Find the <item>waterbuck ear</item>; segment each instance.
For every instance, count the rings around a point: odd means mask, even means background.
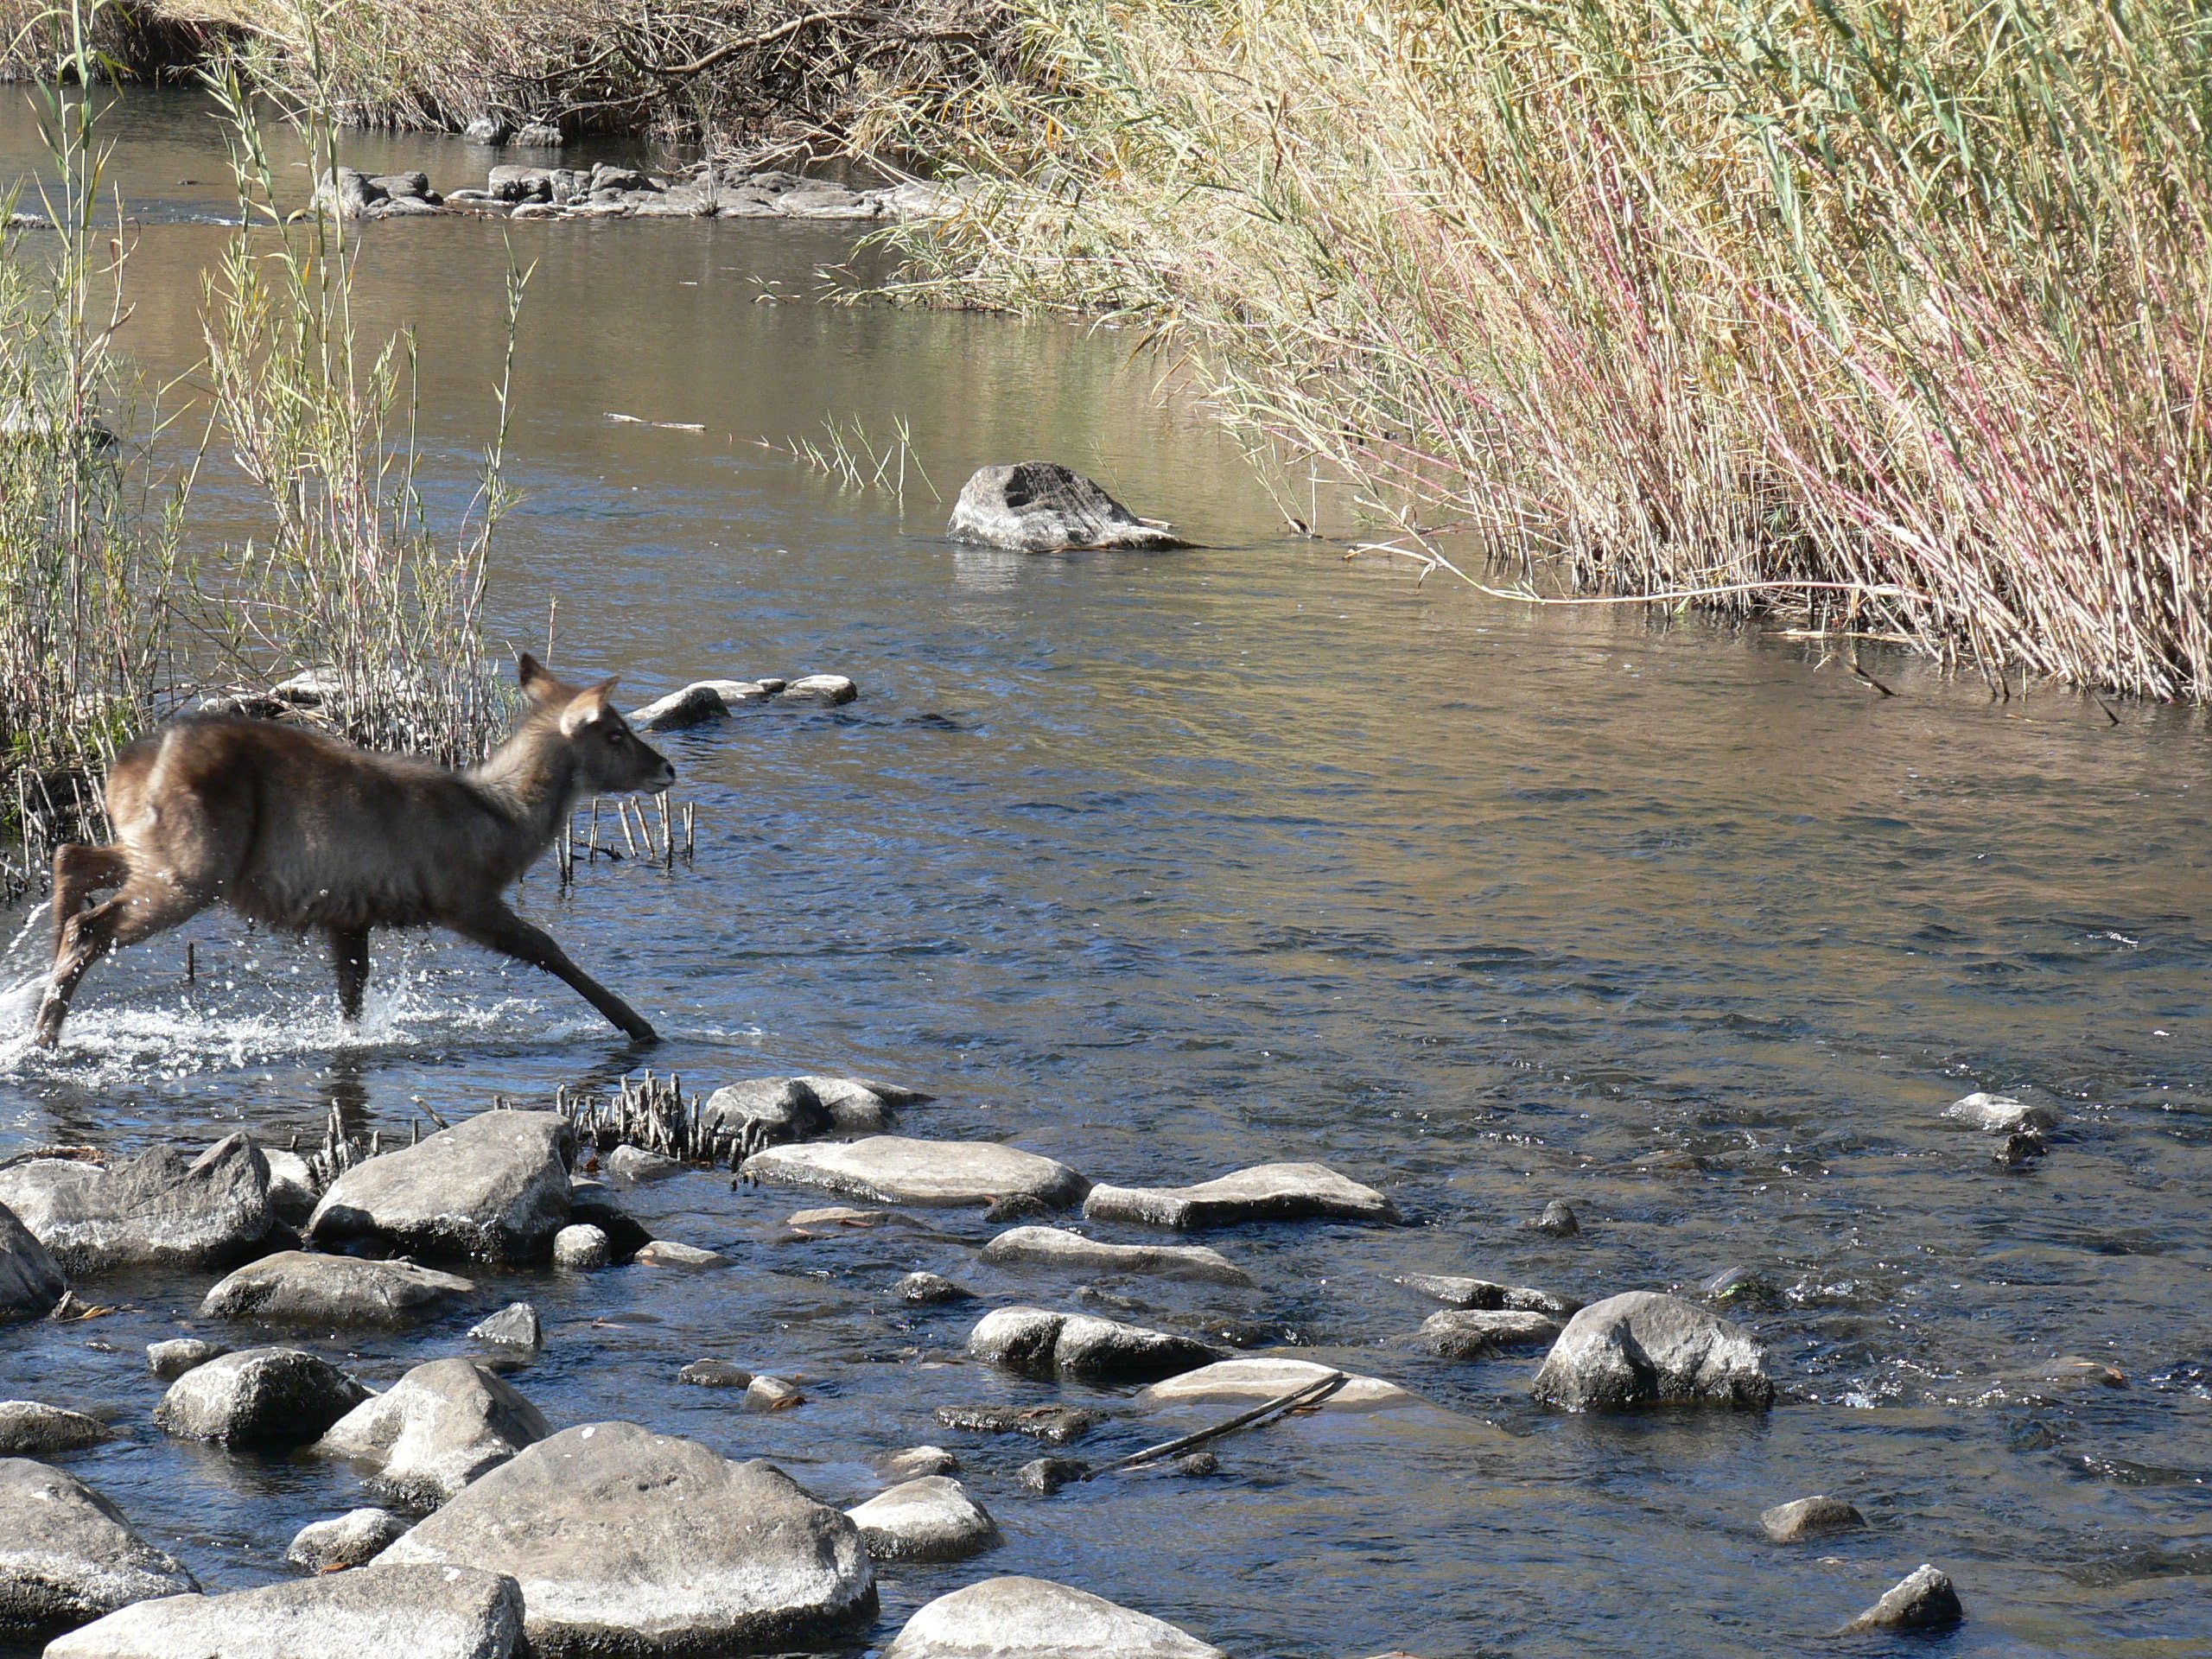
[[[559,728],[563,736],[572,737],[587,725],[600,718],[609,707],[608,694],[616,682],[611,677],[573,694],[559,719]]]
[[[543,704],[563,689],[560,683],[529,652],[518,654],[517,661],[518,683],[532,701]]]

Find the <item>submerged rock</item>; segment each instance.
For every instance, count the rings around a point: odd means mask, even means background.
[[[948,529],[950,539],[1027,553],[1098,549],[1163,550],[1191,545],[1165,527],[1145,523],[1091,480],[1067,467],[1052,462],[1031,461],[982,467],[966,482],[955,505]]]
[[[67,1287],[63,1273],[49,1251],[4,1204],[0,1204],[0,1319],[44,1317],[60,1302]]]
[[[1371,1222],[1394,1222],[1400,1218],[1394,1205],[1382,1194],[1316,1162],[1255,1166],[1197,1185],[1172,1189],[1141,1189],[1099,1185],[1091,1187],[1083,1211],[1089,1219],[1128,1222],[1188,1230],[1255,1221],[1328,1217]]]
[[[1247,1357],[1226,1360],[1154,1383],[1137,1396],[1138,1404],[1148,1408],[1197,1403],[1235,1403],[1251,1405],[1278,1398],[1319,1382],[1339,1368],[1302,1360],[1275,1357]],[[1420,1405],[1419,1398],[1399,1386],[1377,1377],[1352,1374],[1344,1386],[1322,1402],[1316,1409],[1330,1413],[1359,1412]]]
[[[1062,1268],[1075,1271],[1124,1273],[1246,1287],[1254,1282],[1250,1275],[1214,1249],[1198,1246],[1119,1245],[1093,1240],[1066,1230],[1043,1226],[1014,1228],[993,1238],[981,1252],[981,1261],[996,1266],[1026,1264]]]
[[[764,1647],[780,1651],[845,1634],[876,1613],[874,1573],[855,1526],[764,1461],[734,1463],[696,1441],[613,1421],[573,1427],[533,1446],[474,1483],[385,1552],[381,1562],[469,1566],[509,1575],[521,1586],[531,1651],[543,1656],[706,1654]]]
[[[309,1523],[296,1535],[286,1552],[285,1560],[316,1572],[358,1567],[370,1561],[410,1528],[410,1521],[389,1510],[373,1507],[356,1509],[341,1516]]]
[[[1842,1633],[1885,1629],[1920,1629],[1942,1627],[1960,1623],[1964,1617],[1962,1605],[1948,1576],[1931,1565],[1923,1564],[1842,1628]]]
[[[2045,1103],[2027,1103],[2003,1095],[1980,1091],[1961,1097],[1944,1110],[1944,1116],[1989,1133],[2044,1135],[2056,1127],[2060,1116],[2056,1108]]]
[[[470,1280],[399,1261],[370,1261],[345,1256],[289,1251],[265,1257],[237,1270],[209,1290],[199,1311],[202,1318],[251,1319],[295,1324],[365,1324],[400,1326],[436,1316],[460,1298],[474,1294],[477,1287]]]
[[[1438,1313],[1426,1320],[1416,1335],[1416,1341],[1424,1350],[1440,1357],[1463,1360],[1485,1357],[1503,1347],[1552,1342],[1560,1335],[1561,1325],[1548,1315],[1525,1311],[1452,1310]]]
[[[937,1273],[916,1272],[906,1275],[893,1287],[894,1294],[904,1302],[918,1305],[944,1305],[975,1300],[973,1293]]]
[[[938,1474],[910,1479],[845,1512],[857,1528],[871,1558],[879,1561],[944,1561],[965,1559],[999,1541],[999,1530],[989,1515],[971,1499],[958,1482]]]
[[[514,1659],[520,1650],[524,1606],[512,1580],[469,1568],[374,1566],[224,1594],[172,1596],[125,1608],[48,1646],[46,1659]]]
[[[1227,1659],[1222,1651],[1162,1621],[1064,1585],[1027,1577],[1001,1577],[971,1585],[931,1601],[915,1613],[882,1656],[882,1659]]]
[[[369,1389],[319,1356],[289,1348],[261,1348],[225,1355],[187,1371],[174,1382],[154,1413],[156,1423],[172,1435],[234,1445],[296,1446],[316,1440],[341,1417],[371,1396]]]
[[[249,1135],[232,1134],[194,1157],[175,1147],[156,1147],[113,1169],[72,1159],[37,1158],[0,1168],[0,1199],[63,1267],[73,1273],[99,1273],[143,1266],[223,1268],[252,1254],[279,1224],[270,1204],[269,1165]]]
[[[146,1350],[149,1370],[155,1376],[169,1382],[196,1367],[232,1351],[228,1345],[197,1338],[178,1338],[149,1344]]]
[[[1759,1518],[1767,1538],[1777,1543],[1791,1542],[1836,1532],[1864,1529],[1867,1524],[1860,1512],[1847,1501],[1821,1494],[1777,1505],[1763,1511]]]
[[[410,1253],[498,1261],[542,1260],[554,1236],[569,1218],[571,1193],[568,1167],[575,1148],[573,1127],[556,1113],[492,1110],[430,1135],[416,1145],[372,1158],[346,1173],[327,1191],[309,1223],[310,1236],[327,1248],[372,1239]]]
[[[1017,1472],[1018,1482],[1026,1490],[1045,1496],[1051,1496],[1065,1485],[1086,1478],[1091,1473],[1091,1465],[1078,1459],[1046,1457],[1034,1459],[1023,1465]]]
[[[857,699],[857,688],[854,681],[845,676],[824,673],[804,676],[791,682],[777,693],[774,701],[782,704],[832,707],[842,705]]]
[[[733,1259],[720,1253],[674,1240],[655,1239],[639,1249],[632,1258],[636,1262],[658,1267],[696,1269],[728,1266]]]
[[[182,1566],[147,1542],[105,1498],[68,1473],[29,1459],[0,1458],[0,1634],[29,1637],[84,1624],[131,1602],[197,1591],[199,1584]]]
[[[99,1420],[73,1410],[35,1402],[15,1401],[0,1402],[0,1457],[44,1457],[60,1452],[84,1449],[115,1439],[114,1433]]]
[[[753,1373],[728,1361],[709,1357],[697,1360],[685,1365],[677,1373],[677,1380],[682,1383],[713,1389],[746,1389],[753,1382]]]
[[[1201,1367],[1224,1357],[1224,1351],[1189,1338],[1138,1327],[1088,1315],[1062,1313],[1035,1307],[1018,1306],[995,1310],[975,1326],[967,1344],[969,1354],[1018,1373],[1037,1378],[1070,1377],[1101,1381],[1151,1381]]]
[[[312,1449],[318,1453],[372,1466],[378,1486],[410,1507],[430,1508],[448,1500],[476,1479],[552,1432],[538,1408],[497,1375],[464,1358],[447,1358],[416,1366],[384,1394],[365,1402],[334,1424]]]
[[[1021,1408],[994,1405],[972,1407],[941,1406],[933,1412],[937,1421],[944,1427],[988,1433],[1021,1433],[1053,1446],[1070,1445],[1107,1420],[1105,1414],[1092,1409],[1048,1405]]]
[[[1582,1306],[1579,1301],[1532,1287],[1507,1286],[1476,1278],[1414,1274],[1400,1276],[1396,1282],[1456,1308],[1488,1311],[1508,1310],[1542,1313],[1558,1320],[1568,1318]]]
[[[1758,1344],[1740,1328],[1682,1299],[1658,1293],[1630,1292],[1589,1306],[1573,1316],[1531,1384],[1535,1399],[1571,1410],[1661,1405],[1691,1405],[1763,1408],[1770,1404],[1774,1390]]]
[[[1078,1200],[1090,1185],[1080,1174],[1052,1160],[993,1142],[926,1141],[893,1136],[874,1136],[849,1143],[822,1143],[772,1147],[745,1160],[741,1172],[749,1178],[780,1184],[816,1187],[842,1195],[880,1203],[937,1206],[985,1205],[1012,1193],[1058,1208]]]
[[[1547,1204],[1541,1215],[1528,1224],[1529,1229],[1559,1237],[1574,1236],[1580,1231],[1579,1218],[1574,1210],[1562,1200],[1553,1200]]]

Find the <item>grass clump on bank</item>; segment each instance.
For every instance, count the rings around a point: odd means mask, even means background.
[[[1140,317],[1192,350],[1222,406],[1242,424],[1348,475],[1420,551],[1461,547],[1507,569],[1550,568],[1574,591],[1693,594],[1730,611],[1802,605],[1822,627],[1904,637],[1943,657],[2164,698],[2212,696],[2204,563],[2212,549],[2212,445],[2203,406],[2212,296],[2212,30],[2187,0],[1890,3],[1535,0],[1029,0],[1025,79],[1006,84],[997,119],[947,137],[967,168],[1016,182],[921,250],[920,292],[1012,307],[1068,306]]]

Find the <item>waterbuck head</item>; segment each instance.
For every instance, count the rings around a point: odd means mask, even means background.
[[[609,699],[617,680],[612,677],[581,689],[558,680],[526,652],[518,661],[518,681],[534,709],[529,724],[542,724],[556,732],[574,760],[575,781],[582,793],[595,794],[664,791],[674,784],[676,770],[665,756],[639,739]]]

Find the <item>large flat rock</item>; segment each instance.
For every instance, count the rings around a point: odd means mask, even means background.
[[[1764,1370],[1763,1351],[1745,1331],[1686,1300],[1659,1293],[1630,1292],[1590,1305],[1573,1315],[1540,1368],[1530,1388],[1536,1400],[1573,1411],[1671,1405],[1763,1408],[1771,1403],[1773,1386]]]
[[[185,1372],[173,1382],[153,1414],[157,1425],[174,1435],[226,1444],[290,1447],[314,1442],[340,1418],[370,1396],[369,1389],[321,1357],[298,1350],[270,1347],[228,1353]]]
[[[463,1567],[372,1566],[221,1595],[176,1595],[127,1607],[48,1645],[45,1659],[512,1659],[521,1651],[522,1601],[513,1580]]]
[[[464,1358],[446,1358],[415,1367],[385,1393],[358,1406],[330,1427],[312,1449],[369,1466],[378,1487],[403,1503],[428,1509],[443,1503],[525,1447],[548,1438],[552,1431],[536,1406],[493,1371]]]
[[[811,1187],[873,1202],[943,1207],[988,1205],[1005,1198],[1028,1198],[1056,1209],[1074,1203],[1090,1188],[1082,1175],[1050,1159],[992,1142],[929,1141],[886,1135],[843,1143],[828,1142],[771,1147],[745,1160],[743,1174],[778,1184]]]
[[[1192,1338],[1083,1314],[1065,1313],[1034,1307],[1019,1306],[993,1310],[973,1328],[967,1344],[969,1354],[1021,1375],[1040,1379],[1065,1377],[1099,1382],[1148,1382],[1204,1366],[1224,1357],[1224,1351]]]
[[[528,1643],[537,1659],[715,1659],[730,1652],[797,1648],[849,1632],[876,1613],[874,1572],[855,1527],[764,1461],[733,1462],[696,1441],[612,1421],[573,1427],[531,1446],[478,1480],[384,1553],[378,1562],[471,1566],[510,1575],[522,1586]]]
[[[309,1220],[309,1236],[327,1248],[373,1239],[410,1253],[494,1262],[535,1261],[547,1255],[554,1235],[569,1221],[575,1134],[566,1117],[554,1112],[487,1111],[406,1147],[359,1164],[332,1185]]]
[[[98,1274],[140,1265],[219,1268],[250,1256],[278,1223],[270,1198],[270,1173],[266,1160],[248,1135],[230,1135],[196,1156],[173,1147],[159,1147],[112,1169],[71,1159],[36,1158],[0,1168],[0,1198],[67,1271]]]
[[[0,1320],[43,1317],[59,1303],[67,1287],[62,1270],[49,1251],[10,1209],[0,1203]]]
[[[1237,1286],[1251,1286],[1251,1275],[1217,1251],[1203,1246],[1122,1245],[1094,1240],[1064,1229],[1033,1225],[1014,1228],[994,1237],[981,1251],[981,1260],[994,1266],[1027,1265],[1052,1267],[1087,1273],[1112,1273],[1172,1278]]]
[[[0,1459],[0,1635],[28,1636],[66,1629],[95,1619],[131,1602],[197,1591],[197,1582],[181,1565],[147,1542],[106,1499],[70,1474],[26,1459]]]
[[[1000,1535],[993,1518],[969,1496],[959,1482],[944,1475],[931,1475],[905,1481],[845,1513],[855,1525],[871,1557],[879,1561],[912,1560],[942,1561],[965,1559],[998,1542]]]
[[[881,1659],[1227,1659],[1222,1651],[1157,1618],[1065,1585],[1027,1577],[1001,1577],[974,1584],[939,1598],[918,1610]]]
[[[44,1457],[99,1445],[114,1438],[112,1431],[98,1420],[75,1411],[32,1401],[0,1402],[0,1457]]]
[[[1202,1403],[1254,1405],[1280,1397],[1318,1382],[1338,1369],[1309,1361],[1270,1356],[1226,1360],[1158,1382],[1138,1395],[1138,1404],[1149,1407]],[[1420,1398],[1383,1378],[1352,1374],[1345,1385],[1318,1407],[1323,1412],[1350,1413],[1421,1405]]]
[[[252,1319],[289,1324],[363,1324],[396,1326],[416,1323],[442,1313],[477,1287],[467,1279],[400,1261],[370,1261],[347,1256],[289,1251],[267,1256],[238,1269],[209,1290],[199,1311],[203,1318]]]
[[[1166,528],[1145,523],[1093,481],[1058,463],[1033,461],[982,467],[965,483],[951,515],[947,533],[950,539],[1028,553],[1100,549],[1159,550],[1189,545]]]
[[[1149,1189],[1098,1185],[1090,1189],[1083,1211],[1088,1219],[1125,1222],[1188,1230],[1257,1221],[1325,1217],[1379,1223],[1400,1219],[1395,1205],[1383,1195],[1318,1163],[1286,1163],[1253,1166],[1203,1183],[1181,1188]]]

